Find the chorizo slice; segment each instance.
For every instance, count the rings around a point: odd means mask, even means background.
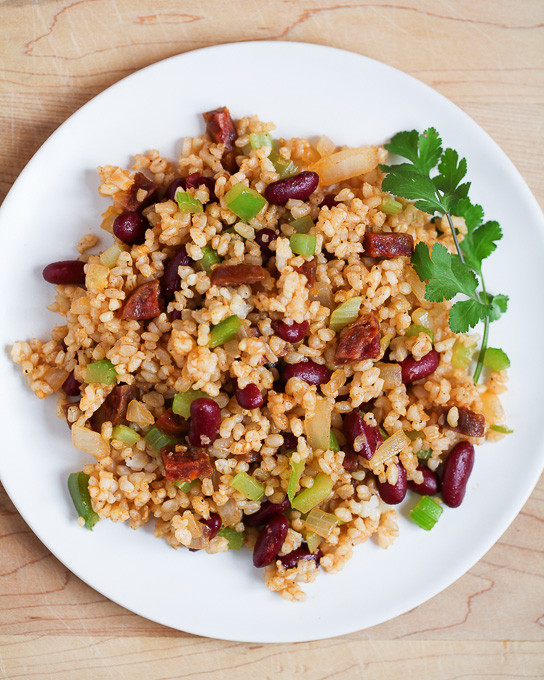
[[[167,480],[186,482],[190,482],[197,478],[202,479],[211,476],[213,471],[209,456],[204,448],[200,447],[186,446],[178,444],[162,447],[161,451],[161,455],[165,469],[165,475]]]
[[[149,179],[141,172],[136,172],[133,183],[126,191],[122,193],[116,201],[119,206],[124,210],[134,212],[138,211],[149,205],[157,193],[158,189],[154,182]]]
[[[369,358],[377,358],[380,354],[380,334],[378,321],[373,314],[365,314],[356,321],[348,325],[341,336],[337,346],[335,357],[335,362],[338,364],[354,363]]]
[[[458,421],[456,426],[452,428],[448,425],[446,419],[446,425],[448,428],[458,432],[466,436],[475,437],[481,437],[485,435],[486,423],[485,418],[483,414],[478,414],[467,408],[463,407],[458,407]]]
[[[235,158],[234,143],[237,137],[236,130],[229,111],[227,107],[222,107],[202,114],[206,123],[206,130],[213,142],[225,144],[225,149],[223,155],[222,162],[223,166],[230,174],[234,174],[238,169]]]
[[[366,256],[381,258],[391,258],[399,256],[411,256],[414,251],[414,244],[413,237],[408,234],[388,234],[365,233],[363,243]]]
[[[263,267],[256,265],[238,264],[240,265],[218,265],[212,272],[210,277],[212,285],[225,286],[235,286],[245,284],[252,284],[261,281],[265,278],[266,273]]]
[[[156,317],[161,313],[160,282],[156,279],[139,286],[130,294],[123,307],[121,313],[121,318],[131,320],[151,319]]]
[[[155,426],[164,433],[173,437],[181,437],[188,433],[188,423],[186,419],[179,415],[174,413],[170,407],[155,421]]]
[[[127,408],[130,401],[134,399],[138,399],[140,395],[139,389],[132,385],[117,385],[111,391],[103,403],[91,417],[90,421],[92,429],[99,432],[103,423],[109,421],[115,426],[125,420]]]
[[[306,260],[301,266],[295,268],[296,271],[306,276],[307,280],[306,286],[311,289],[314,285],[316,280],[317,265],[317,261],[314,257],[310,260]]]

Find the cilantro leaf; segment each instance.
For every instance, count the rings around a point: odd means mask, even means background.
[[[442,155],[441,140],[437,132],[434,128],[429,128],[419,135],[416,130],[406,131],[397,133],[385,147],[388,151],[409,160],[417,170],[423,174],[428,175],[430,171],[436,164]]]
[[[502,231],[497,221],[488,221],[467,234],[460,245],[468,265],[478,272],[480,272],[483,259],[487,258],[496,248],[496,244],[502,237]]]
[[[501,315],[507,311],[509,297],[503,294],[498,294],[491,297],[490,305],[489,316],[490,321],[494,321],[498,319]]]
[[[471,328],[475,327],[479,322],[485,319],[488,314],[489,309],[487,305],[474,299],[470,299],[456,302],[449,311],[449,321],[450,329],[456,333],[465,333]]]
[[[462,263],[458,255],[452,255],[442,244],[435,244],[431,252],[424,243],[418,243],[412,257],[412,264],[421,280],[427,280],[425,298],[430,301],[438,302],[451,299],[460,292],[470,297],[474,294],[478,284],[477,278],[468,266]]]
[[[385,149],[391,153],[407,159],[413,163],[418,159],[418,139],[419,135],[416,129],[410,131],[403,131],[398,133],[393,136],[390,142],[384,145]]]
[[[454,215],[459,216],[464,218],[469,233],[481,224],[484,218],[484,211],[481,205],[476,204],[472,204],[468,198],[463,198],[458,201],[452,211]]]
[[[416,200],[416,207],[430,214],[434,214],[438,210],[442,210],[442,206],[436,195],[435,187],[432,181],[429,177],[422,174],[408,164],[401,164],[396,166],[380,166],[382,170],[388,173],[384,179],[382,185],[384,190],[411,200]]]
[[[446,148],[438,165],[439,174],[433,180],[435,187],[444,194],[442,200],[446,211],[450,212],[457,202],[467,197],[470,183],[461,184],[462,179],[465,177],[467,170],[467,164],[464,158],[459,159],[458,153],[454,149]]]

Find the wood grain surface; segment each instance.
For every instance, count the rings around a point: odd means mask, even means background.
[[[421,79],[462,107],[499,143],[516,165],[543,206],[544,196],[544,4],[541,0],[447,0],[390,0],[330,2],[323,0],[201,0],[187,1],[107,0],[0,0],[0,117],[2,133],[0,148],[0,200],[41,143],[74,111],[106,87],[135,70],[166,57],[210,44],[257,39],[294,40],[332,45],[380,59]],[[86,680],[92,678],[150,680],[162,678],[275,679],[370,679],[539,678],[544,677],[544,483],[542,479],[520,514],[502,538],[473,569],[440,595],[399,618],[365,631],[326,641],[285,645],[239,644],[199,638],[151,623],[110,602],[72,575],[33,535],[0,487],[0,678],[17,679]]]

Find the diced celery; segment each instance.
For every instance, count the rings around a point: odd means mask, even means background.
[[[85,381],[88,383],[100,383],[102,384],[111,385],[117,382],[117,373],[115,367],[109,359],[105,359],[90,363],[86,367],[86,374]]]
[[[121,253],[127,251],[127,247],[119,243],[115,243],[111,246],[100,255],[100,263],[105,266],[109,268],[113,268],[116,264]]]
[[[201,201],[187,192],[185,192],[180,189],[179,188],[175,195],[179,210],[183,213],[202,213],[204,209]]]
[[[362,302],[362,296],[356,296],[347,300],[334,309],[331,315],[329,325],[331,329],[337,332],[349,324],[357,320]]]
[[[493,371],[500,371],[510,367],[510,360],[506,353],[501,348],[496,348],[488,347],[485,351],[483,362],[484,366],[485,366]]]
[[[330,435],[329,450],[330,450],[336,453],[340,451],[340,447],[337,439],[336,436],[332,430],[331,429]]]
[[[118,424],[113,428],[112,433],[112,438],[116,439],[130,446],[134,445],[138,441],[141,439],[141,436],[131,428],[127,426],[122,424]]]
[[[403,208],[402,204],[389,196],[383,196],[380,208],[384,213],[391,215],[395,215],[401,212]]]
[[[310,511],[326,499],[331,493],[333,486],[333,482],[331,478],[323,473],[318,473],[311,488],[306,488],[297,495],[292,502],[292,507],[297,510],[304,513]]]
[[[211,246],[204,246],[202,250],[203,257],[199,260],[200,267],[207,273],[210,273],[213,265],[220,263],[222,259]]]
[[[305,459],[295,463],[291,457],[289,461],[291,467],[291,471],[288,483],[288,497],[291,504],[299,487],[300,478],[304,470],[305,466]]]
[[[294,229],[296,233],[306,234],[316,225],[312,219],[308,214],[298,219],[293,220],[289,223]]]
[[[434,334],[429,329],[424,326],[417,324],[413,324],[408,327],[405,333],[406,337],[418,336],[422,332],[426,333],[430,338],[432,343],[434,340]]]
[[[466,369],[469,365],[475,349],[475,345],[466,346],[457,339],[453,346],[451,363],[454,368],[459,369]]]
[[[162,447],[179,443],[183,440],[179,438],[175,438],[165,434],[155,426],[153,426],[146,432],[145,438],[149,445],[158,453],[159,453]]]
[[[432,453],[432,449],[428,449],[426,450],[422,449],[416,453],[416,456],[421,460],[427,460],[431,457]]]
[[[242,471],[235,476],[230,483],[230,485],[241,493],[248,499],[254,501],[258,501],[263,498],[265,491],[264,485],[246,472]]]
[[[260,193],[253,189],[246,187],[243,183],[238,183],[231,188],[225,195],[225,200],[228,208],[244,221],[249,221],[259,213],[265,205],[267,201]]]
[[[244,532],[238,532],[231,527],[224,527],[220,529],[217,535],[228,539],[229,549],[236,550],[240,550],[243,545],[245,537]]]
[[[250,145],[252,149],[258,149],[266,146],[273,147],[273,142],[272,138],[270,134],[265,132],[261,132],[259,133],[251,133],[249,138],[250,140]]]
[[[189,493],[188,492],[194,485],[198,483],[199,479],[195,479],[195,480],[188,482],[175,481],[174,483],[179,489],[185,493]]]
[[[501,425],[490,425],[490,429],[496,432],[504,434],[509,434],[514,432],[514,430]]]
[[[208,348],[214,348],[223,344],[236,337],[237,334],[242,322],[240,318],[236,315],[231,315],[212,328],[210,332],[210,339],[208,343]]]
[[[79,517],[80,515],[85,521],[85,527],[91,530],[100,519],[98,515],[93,509],[88,487],[89,480],[89,476],[83,472],[71,473],[68,478],[68,486],[69,492]]]
[[[338,525],[339,521],[337,517],[331,513],[325,512],[317,508],[313,508],[305,519],[305,527],[310,531],[324,538],[328,538],[334,527]]]
[[[293,253],[306,257],[311,257],[315,254],[316,244],[316,236],[309,234],[297,234],[292,235],[290,238],[290,247]]]
[[[278,153],[273,151],[269,156],[269,158],[272,162],[276,171],[279,175],[280,179],[284,179],[292,176],[298,173],[299,171],[298,167],[293,161],[282,158]]]
[[[321,537],[315,533],[311,531],[306,531],[306,541],[308,548],[311,553],[315,553],[317,550],[321,542]]]
[[[175,395],[173,400],[172,409],[174,413],[186,419],[190,418],[190,406],[193,401],[199,398],[209,398],[208,394],[200,390],[191,390],[184,392],[180,392]]]
[[[384,441],[389,438],[390,435],[387,432],[381,424],[379,424],[378,427],[378,429],[382,438]]]
[[[427,531],[433,528],[443,512],[443,508],[432,498],[428,496],[422,496],[415,506],[410,512],[410,517],[418,526]]]

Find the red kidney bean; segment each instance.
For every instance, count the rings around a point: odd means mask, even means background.
[[[260,568],[267,566],[274,560],[281,548],[286,537],[289,525],[287,518],[283,515],[275,514],[268,520],[258,536],[253,553],[253,563],[255,567]]]
[[[209,202],[217,202],[217,198],[215,194],[215,181],[211,178],[202,176],[198,171],[189,175],[186,179],[186,185],[187,189],[191,188],[194,189],[198,189],[202,185],[206,186],[208,190],[209,194]]]
[[[274,331],[280,338],[288,342],[293,343],[301,341],[307,334],[309,327],[309,322],[305,321],[298,323],[287,324],[287,323],[281,320],[273,320],[271,324]]]
[[[168,188],[164,197],[175,202],[176,200],[175,196],[178,189],[185,191],[186,187],[186,180],[183,178],[175,178],[171,183]]]
[[[43,277],[47,282],[58,285],[80,285],[85,284],[84,262],[77,260],[65,260],[51,263],[44,268],[42,273]]]
[[[475,455],[473,446],[467,442],[459,442],[451,451],[445,461],[442,478],[442,497],[445,503],[451,507],[458,507],[462,502],[465,495],[467,483],[473,468]]]
[[[173,309],[169,314],[169,318],[171,322],[175,321],[176,320],[180,320],[182,317],[181,311],[176,309]]]
[[[194,446],[198,446],[205,447],[211,445],[217,437],[219,428],[221,423],[221,414],[220,409],[216,402],[210,398],[200,398],[193,401],[190,408],[190,422],[188,438],[190,443]]]
[[[328,194],[330,195],[326,195],[320,204],[319,207],[326,207],[330,209],[331,208],[337,205],[339,205],[339,201],[335,200],[334,195],[335,194]]]
[[[419,464],[417,469],[423,473],[423,481],[421,484],[417,484],[413,481],[408,481],[408,488],[413,491],[421,495],[434,495],[438,493],[440,489],[440,482],[437,475],[423,464]]]
[[[139,212],[130,212],[126,211],[117,216],[113,224],[113,232],[116,237],[128,245],[140,244],[144,243],[146,230],[151,227],[147,221]]]
[[[209,531],[207,538],[211,540],[215,537],[221,528],[222,524],[221,517],[216,513],[211,513],[209,518],[206,520],[202,520],[202,523],[208,527]]]
[[[290,199],[306,200],[314,192],[318,185],[319,181],[319,177],[317,173],[310,171],[304,171],[291,177],[279,180],[272,183],[266,187],[264,194],[269,203],[276,205],[283,205]]]
[[[311,385],[320,385],[328,382],[332,372],[324,365],[309,360],[296,364],[286,364],[282,370],[282,378],[286,381],[293,377],[296,377]]]
[[[402,375],[402,382],[406,384],[422,379],[432,374],[436,369],[440,362],[440,354],[434,349],[417,361],[412,357],[408,357],[400,363]]]
[[[68,376],[62,386],[62,390],[63,389],[67,396],[77,397],[81,397],[80,390],[81,383],[75,379],[73,370]]]
[[[343,430],[348,442],[355,452],[370,461],[379,446],[384,442],[377,426],[371,426],[365,423],[364,419],[357,409],[354,410],[345,415],[343,421]]]
[[[264,263],[266,263],[271,256],[272,256],[273,252],[270,248],[270,244],[277,239],[277,233],[273,230],[269,228],[265,228],[256,232],[255,238],[255,242],[259,245],[261,251],[261,255]]]
[[[241,408],[250,410],[253,409],[258,408],[263,405],[264,401],[260,390],[257,385],[253,383],[249,383],[246,387],[242,388],[236,387],[235,394],[237,400]]]
[[[290,433],[283,433],[283,437],[284,441],[283,440],[282,448],[287,451],[297,449],[298,443],[298,438],[294,434]]]
[[[407,490],[407,479],[406,472],[402,465],[397,464],[398,474],[397,482],[393,485],[386,482],[384,483],[377,481],[376,484],[380,496],[384,502],[390,505],[394,505],[400,503],[405,498]]]
[[[243,521],[246,526],[261,526],[271,517],[275,515],[281,515],[290,507],[290,503],[287,495],[281,503],[272,503],[269,501],[262,502],[260,509],[256,512],[252,514],[244,516]]]
[[[319,550],[315,553],[311,553],[306,545],[301,545],[299,548],[279,558],[284,568],[288,569],[295,568],[300,560],[314,560],[318,565],[323,554],[321,550]]]
[[[161,279],[161,287],[163,296],[166,302],[173,300],[175,292],[179,289],[181,280],[181,279],[178,273],[179,266],[190,266],[191,262],[187,254],[185,246],[183,244],[176,252],[168,262],[165,267],[164,273]]]
[[[358,456],[353,450],[348,448],[345,452],[343,462],[343,466],[346,471],[351,472],[356,471],[359,467]]]

